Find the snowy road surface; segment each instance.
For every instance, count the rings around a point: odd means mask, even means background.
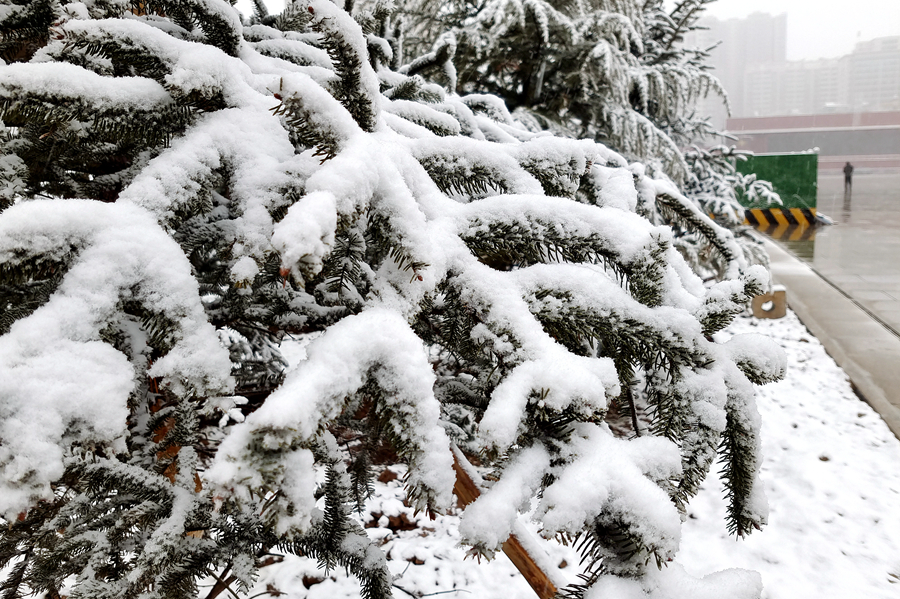
[[[763,419],[764,466],[763,473],[771,510],[768,527],[739,542],[725,532],[723,495],[719,481],[710,479],[690,506],[678,560],[689,573],[699,576],[732,566],[761,572],[767,599],[895,599],[900,597],[900,444],[873,410],[855,396],[846,377],[790,311],[785,319],[767,322],[742,317],[726,333],[760,332],[777,338],[789,356],[788,379],[762,388],[757,399]],[[370,535],[383,540],[392,571],[398,575],[395,597],[424,596],[520,599],[533,599],[535,595],[504,555],[489,563],[464,560],[465,551],[457,546],[456,515],[438,516],[434,522],[403,507],[400,480],[377,484],[377,494],[367,506],[378,517],[369,519]],[[358,586],[342,572],[332,572],[325,580],[310,559],[292,558],[263,569],[256,592],[279,590],[286,599],[358,597]],[[578,571],[577,556],[571,548],[546,543],[550,554],[573,581]]]

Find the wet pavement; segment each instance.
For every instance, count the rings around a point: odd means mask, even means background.
[[[835,224],[776,238],[778,243],[766,239],[774,281],[786,287],[788,304],[848,375],[858,393],[879,412],[896,436],[900,439],[900,172],[860,172],[855,175],[851,193],[844,194],[842,174],[824,174],[819,172],[818,212],[833,219]]]
[[[797,257],[809,264],[817,274],[839,289],[878,321],[900,336],[900,171],[861,171],[854,175],[852,192],[844,194],[843,173],[829,174],[819,172],[818,212],[833,218],[835,225],[817,228],[813,240],[797,241],[784,240],[781,244]]]
[[[895,435],[900,439],[900,337],[879,322],[857,302],[813,271],[809,264],[801,261],[773,241],[766,239],[773,279],[786,288],[787,303],[814,336],[822,343],[828,353],[849,377],[855,390],[878,412]]]

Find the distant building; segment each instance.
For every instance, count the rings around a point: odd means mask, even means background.
[[[900,110],[900,36],[876,38],[870,41],[858,43],[851,54],[841,59],[846,65],[847,104],[854,111],[877,111]]]
[[[775,16],[758,12],[741,19],[730,19],[722,21],[715,18],[705,18],[699,24],[706,29],[694,31],[685,37],[685,46],[706,49],[716,46],[710,54],[710,64],[714,67],[713,74],[719,78],[728,93],[733,116],[747,113],[744,106],[745,88],[744,73],[750,68],[761,64],[782,63],[786,62],[787,18],[785,14]],[[718,98],[711,98],[702,107],[705,113],[712,114],[716,126],[723,127],[725,122],[725,111]]]
[[[710,54],[710,64],[729,95],[732,118],[767,116],[892,111],[900,111],[900,36],[884,37],[858,43],[850,54],[836,59],[786,61],[786,16],[755,13],[745,18],[721,21],[714,18],[703,19],[700,24],[707,29],[693,32],[685,38],[685,45],[706,49],[722,41]],[[725,126],[725,111],[718,99],[712,98],[701,105],[702,112],[712,115],[714,124],[719,127]]]
[[[744,76],[744,96],[742,116],[760,116],[827,113],[846,108],[846,85],[842,85],[846,78],[846,64],[839,60],[822,59],[813,61],[795,61],[754,65],[748,68]]]
[[[900,110],[900,36],[879,38],[857,44],[852,53],[837,59],[760,64],[749,67],[744,76],[742,112],[732,111],[735,116],[767,116],[801,114],[821,114],[841,112],[870,112]]]

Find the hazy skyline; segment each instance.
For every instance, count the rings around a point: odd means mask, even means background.
[[[829,9],[823,0],[718,0],[708,6],[706,14],[722,20],[733,18],[743,18],[754,12],[762,12],[774,15],[787,13],[787,60],[797,60],[838,57],[850,53],[857,42],[879,37],[900,35],[900,2],[896,0],[853,0],[851,9]]]
[[[722,20],[733,18],[743,18],[754,12],[762,12],[775,15],[787,13],[787,60],[795,60],[838,57],[850,53],[856,42],[886,36],[900,36],[900,0],[853,0],[851,10],[831,9],[826,6],[829,2],[821,0],[718,0],[707,6],[706,14]],[[283,10],[285,0],[264,0],[273,13]],[[248,16],[252,11],[250,0],[238,0],[237,7]]]

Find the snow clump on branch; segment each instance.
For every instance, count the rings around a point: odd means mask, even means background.
[[[587,584],[568,589],[577,596],[614,585],[638,586],[652,596],[689,596],[682,571],[656,569],[677,555],[681,517],[718,454],[722,456],[730,503],[729,527],[741,536],[765,523],[753,386],[782,376],[781,350],[761,337],[720,345],[711,339],[769,281],[764,268],[749,265],[729,232],[710,220],[667,179],[656,179],[601,144],[531,132],[491,96],[460,97],[408,69],[396,70],[387,49],[403,55],[386,11],[349,15],[326,0],[292,1],[281,15],[245,28],[222,0],[154,0],[137,6],[113,0],[62,5],[48,0],[0,14],[0,26],[35,43],[5,49],[13,64],[0,72],[0,113],[5,123],[2,151],[24,164],[13,199],[0,205],[0,381],[3,542],[0,565],[18,563],[18,586],[56,592],[71,575],[74,596],[190,597],[210,571],[246,594],[266,554],[282,550],[317,557],[325,568],[344,566],[360,579],[363,597],[389,597],[392,579],[379,550],[349,513],[365,498],[375,459],[387,451],[410,466],[405,484],[410,504],[423,511],[452,509],[453,445],[493,469],[496,481],[464,513],[461,533],[475,552],[489,555],[498,549],[534,497],[545,534],[580,538],[588,562]],[[642,202],[659,202],[697,228],[726,264],[727,280],[707,288],[675,250],[671,227],[654,225],[636,213]],[[308,342],[306,360],[289,372],[278,346],[289,334]],[[694,581],[711,593],[728,585]],[[733,572],[722,579],[745,583],[748,575]],[[624,430],[621,414],[636,415]]]

